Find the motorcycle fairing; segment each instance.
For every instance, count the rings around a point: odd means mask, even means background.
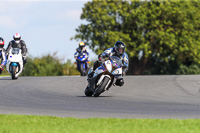
[[[92,77],[94,77],[103,72],[106,70],[103,66],[102,64],[101,66],[96,69],[94,73],[94,76]]]
[[[112,72],[113,75],[118,76],[122,75],[122,68],[121,67],[116,69]]]
[[[110,60],[106,60],[108,61],[104,61],[106,62],[104,63],[107,70],[110,72],[112,71],[112,62]]]
[[[23,69],[22,70],[23,66],[23,62],[22,58],[21,49],[17,48],[12,48],[9,52],[8,60],[6,66],[7,70],[11,76],[12,70],[12,66],[16,66],[16,72],[17,72],[15,76],[18,77],[20,73],[21,73]]]

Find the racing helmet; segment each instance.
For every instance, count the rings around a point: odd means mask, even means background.
[[[123,42],[119,41],[117,41],[114,46],[114,48],[116,52],[117,55],[118,53],[121,57],[124,53],[125,51],[125,44]]]
[[[16,41],[20,41],[21,37],[22,36],[18,33],[17,33],[13,35],[13,39]]]
[[[3,48],[4,46],[4,40],[1,36],[0,38],[0,48]]]
[[[81,41],[79,44],[79,48],[83,49],[84,46],[85,48],[85,43]]]

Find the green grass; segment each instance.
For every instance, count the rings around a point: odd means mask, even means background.
[[[200,119],[189,119],[185,120],[171,119],[126,119],[94,118],[85,119],[69,118],[64,118],[45,116],[33,116],[13,115],[0,115],[0,133],[196,133],[200,132]]]
[[[9,76],[11,75],[0,75],[0,77]]]

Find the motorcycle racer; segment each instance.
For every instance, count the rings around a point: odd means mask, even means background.
[[[26,58],[27,50],[26,45],[24,41],[22,40],[21,39],[21,35],[18,33],[17,33],[13,35],[13,39],[15,40],[10,41],[7,48],[6,49],[7,54],[8,54],[11,48],[20,48],[22,50],[23,62],[23,67],[27,61],[27,56]]]
[[[85,43],[81,41],[79,44],[79,46],[76,50],[75,55],[74,53],[74,58],[77,59],[78,55],[81,53],[86,53],[89,58],[89,51],[86,49],[85,44]]]
[[[78,60],[78,56],[82,54],[86,54],[85,55],[88,60],[89,56],[89,52],[85,46],[85,43],[81,41],[79,44],[79,47],[77,48],[75,53],[74,54],[74,58],[76,59],[77,65],[77,69],[80,71],[79,69],[81,68],[78,68],[80,62]]]
[[[0,39],[0,56],[2,63],[1,61],[0,70],[0,74],[1,74],[3,70],[5,65],[6,65],[7,61],[5,48],[4,50],[3,46],[4,48],[4,40],[1,36]]]
[[[123,64],[122,68],[123,72],[123,75],[117,78],[115,85],[119,86],[123,86],[124,84],[124,80],[122,76],[125,75],[125,74],[128,70],[129,61],[128,56],[125,51],[125,43],[124,43],[121,41],[117,41],[114,46],[114,47],[109,48],[103,52],[103,53],[98,56],[98,61],[95,62],[93,68],[92,68],[90,73],[88,75],[89,78],[92,78],[95,70],[100,66],[106,57],[115,56],[121,57],[119,58],[121,59]]]

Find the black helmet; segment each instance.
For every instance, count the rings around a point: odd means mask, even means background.
[[[0,38],[0,48],[3,48],[4,46],[4,40],[1,36]]]
[[[114,48],[115,48],[116,53],[120,55],[120,56],[124,54],[125,50],[125,44],[122,42],[121,41],[117,41],[115,44]]]

